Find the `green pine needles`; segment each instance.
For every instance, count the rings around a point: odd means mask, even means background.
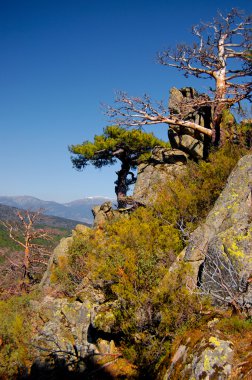
[[[96,168],[100,168],[107,165],[113,165],[119,160],[121,163],[120,171],[116,172],[117,176],[115,191],[118,202],[118,207],[125,207],[127,203],[126,197],[129,186],[135,183],[136,178],[132,170],[136,169],[137,165],[142,162],[147,162],[150,158],[152,149],[156,146],[168,146],[168,144],[154,136],[153,133],[146,133],[139,129],[134,129],[128,130],[122,127],[114,125],[106,127],[102,135],[95,135],[93,142],[85,141],[81,144],[69,146],[69,151],[74,154],[71,158],[74,167],[78,170],[82,170],[89,164],[93,165]]]

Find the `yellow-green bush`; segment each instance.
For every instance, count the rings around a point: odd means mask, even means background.
[[[235,334],[239,334],[244,333],[248,331],[252,332],[252,323],[251,319],[244,319],[238,316],[233,316],[229,318],[224,318],[220,320],[217,324],[217,328],[226,333]]]
[[[27,367],[29,367],[31,355],[31,338],[32,334],[30,322],[30,315],[29,306],[30,296],[27,295],[23,296],[16,296],[4,301],[0,301],[0,379],[14,379],[19,375],[25,373]]]

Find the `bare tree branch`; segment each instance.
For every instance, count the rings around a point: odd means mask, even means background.
[[[193,129],[205,134],[205,135],[212,136],[212,131],[209,129],[201,126],[191,121],[183,120],[182,116],[186,116],[192,107],[198,108],[200,104],[205,105],[209,103],[208,100],[201,98],[184,104],[183,115],[177,115],[165,114],[164,110],[159,105],[157,109],[152,105],[149,97],[144,96],[144,98],[130,97],[125,93],[121,92],[118,92],[115,101],[120,106],[118,107],[107,106],[107,113],[117,124],[127,126],[141,127],[145,125],[149,125],[162,123],[172,125],[177,125]]]
[[[219,12],[218,16],[210,23],[202,23],[192,28],[192,33],[196,40],[192,45],[178,44],[175,49],[169,48],[159,53],[158,58],[159,63],[166,66],[175,68],[183,72],[186,77],[190,75],[200,78],[211,78],[215,84],[214,88],[211,92],[211,97],[201,97],[185,102],[184,112],[177,115],[172,114],[162,106],[154,106],[149,96],[137,97],[131,97],[122,92],[117,95],[114,107],[110,106],[106,108],[106,112],[113,121],[121,125],[140,128],[146,125],[165,124],[176,125],[198,131],[214,139],[218,139],[222,113],[225,108],[229,108],[245,99],[252,100],[251,90],[252,86],[250,78],[252,74],[252,38],[251,34],[252,26],[252,16],[245,17],[239,10],[233,9],[225,16]],[[190,112],[191,108],[198,109],[203,106],[212,106],[214,132],[209,129],[188,120],[186,111]]]
[[[29,279],[34,268],[34,264],[37,263],[44,265],[47,265],[48,259],[50,255],[48,251],[42,243],[38,243],[38,239],[44,242],[51,240],[51,236],[49,234],[47,230],[40,228],[36,228],[35,225],[40,216],[42,211],[38,210],[35,212],[31,212],[27,210],[22,211],[17,211],[16,215],[19,221],[15,222],[10,222],[0,221],[1,223],[9,233],[9,237],[18,245],[23,249],[21,253],[22,257],[21,263],[17,262],[11,264],[17,267],[23,266],[23,279]]]

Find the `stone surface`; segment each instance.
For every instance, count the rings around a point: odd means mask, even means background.
[[[225,188],[206,219],[205,223],[196,229],[191,235],[189,244],[185,251],[184,260],[191,263],[195,272],[194,285],[198,281],[205,291],[216,292],[220,284],[219,279],[215,288],[213,280],[217,280],[217,272],[221,273],[224,283],[230,288],[238,303],[252,305],[252,292],[250,282],[252,271],[252,198],[251,194],[252,188],[252,155],[247,155],[240,160],[230,176]],[[229,296],[226,293],[227,301]],[[223,268],[221,271],[217,268]]]
[[[48,360],[48,355],[62,361],[69,370],[84,372],[90,370],[85,366],[86,358],[92,357],[93,363],[102,359],[104,354],[109,355],[115,354],[115,345],[113,340],[116,335],[113,331],[115,321],[115,317],[112,312],[112,302],[107,302],[104,293],[100,290],[99,283],[94,287],[88,275],[83,278],[82,282],[78,285],[75,295],[72,299],[64,297],[61,292],[57,287],[57,283],[53,277],[56,270],[59,266],[62,271],[68,265],[69,255],[68,250],[76,235],[89,239],[91,229],[82,225],[77,225],[71,237],[62,239],[54,251],[45,274],[40,285],[41,291],[41,296],[39,301],[32,301],[33,322],[35,331],[32,344],[36,347],[35,352],[39,359],[38,366],[45,367]],[[107,204],[105,210],[111,211]],[[53,362],[49,367],[53,370]],[[54,296],[47,295],[50,291]]]
[[[171,114],[176,115],[178,114],[183,120],[195,122],[197,124],[206,128],[211,128],[211,107],[207,106],[198,108],[197,111],[190,105],[190,101],[197,101],[197,99],[205,94],[198,94],[193,88],[189,87],[178,89],[174,87],[170,91],[170,95],[168,107]],[[187,128],[179,126],[169,126],[168,135],[172,148],[183,150],[193,158],[198,159],[206,157],[207,155],[209,143],[209,138],[203,134],[190,128]]]
[[[199,380],[203,378],[207,379],[214,378],[222,380],[228,379],[231,374],[233,354],[233,350],[232,348],[233,344],[229,341],[222,340],[215,336],[211,336],[205,344],[204,340],[201,344],[201,346],[205,346],[202,351],[200,355],[195,355],[191,365],[191,369],[192,375],[190,376],[190,380],[194,379]],[[201,347],[199,347],[200,352]]]
[[[164,369],[161,365],[160,371],[157,377],[158,380],[175,380],[179,379],[192,380],[205,380],[209,379],[223,380],[237,377],[230,377],[235,373],[235,369],[238,364],[234,357],[236,348],[235,343],[231,342],[225,335],[220,337],[218,332],[213,327],[217,322],[213,323],[208,327],[206,326],[199,330],[188,331],[182,339],[179,345],[168,360],[164,362]]]
[[[184,166],[187,161],[187,154],[180,150],[164,148],[160,147],[156,147],[153,151],[151,159],[149,163],[143,163],[138,166],[138,172],[137,179],[133,193],[133,197],[137,202],[145,204],[150,204],[155,201],[159,191],[168,179],[174,179],[184,171]]]
[[[78,224],[73,231],[74,234],[75,232],[85,236],[88,236],[90,231],[90,228],[84,225],[80,224]]]
[[[102,228],[105,222],[111,220],[118,215],[119,215],[119,212],[117,210],[113,209],[112,203],[110,202],[106,202],[101,205],[96,206],[92,209],[93,217],[94,215],[94,220],[93,227],[98,227]]]
[[[65,298],[55,298],[47,296],[40,302],[33,302],[33,309],[38,315],[42,322],[38,333],[34,337],[33,342],[38,348],[39,353],[48,351],[57,353],[58,357],[67,357],[66,352],[70,356],[77,357],[78,355],[82,357],[96,349],[88,333],[91,321],[91,316],[92,308],[91,304],[87,302],[83,303],[76,301],[71,302]]]
[[[40,287],[41,289],[47,286],[51,285],[51,276],[56,266],[63,266],[67,264],[68,256],[68,250],[73,241],[73,237],[78,233],[84,236],[88,237],[88,236],[90,232],[90,228],[84,225],[80,224],[78,224],[72,232],[72,236],[65,238],[61,239],[59,244],[58,245],[54,250],[49,260],[47,268],[40,283]]]
[[[50,258],[48,264],[47,269],[44,274],[40,284],[40,288],[50,285],[51,281],[51,275],[53,271],[54,268],[60,264],[62,264],[67,261],[68,250],[73,240],[73,239],[72,235],[71,237],[61,239],[61,240],[58,246],[54,249],[53,253]]]
[[[169,136],[169,140],[171,144],[174,148],[177,148],[185,151],[191,156],[198,159],[204,157],[204,144],[201,140],[201,137],[196,138],[195,135],[191,137],[191,131],[187,134],[185,134],[186,130],[185,128],[170,127],[168,134]]]

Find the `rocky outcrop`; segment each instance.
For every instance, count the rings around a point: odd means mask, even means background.
[[[230,378],[232,366],[232,361],[234,353],[232,348],[233,344],[229,341],[219,339],[212,335],[209,339],[204,339],[194,347],[193,354],[193,360],[186,365],[183,369],[179,371],[179,378],[184,379],[196,380],[216,378],[222,380]],[[162,380],[168,380],[177,379],[178,372],[174,377],[174,371],[176,374],[176,365],[181,364],[181,360],[184,363],[192,353],[186,345],[180,345],[178,349],[173,356],[171,364],[164,376]]]
[[[174,179],[184,171],[188,156],[185,152],[177,149],[171,149],[160,147],[154,147],[151,158],[148,163],[143,163],[138,166],[137,182],[136,182],[134,190],[133,195],[134,200],[140,203],[145,204],[149,204],[153,203],[158,195],[158,191],[164,184],[168,179]]]
[[[90,228],[85,225],[78,224],[73,231],[72,236],[65,238],[61,239],[61,240],[58,246],[54,249],[53,254],[52,254],[48,263],[47,270],[46,270],[40,283],[40,287],[41,289],[51,284],[51,277],[55,268],[59,266],[64,266],[67,262],[68,250],[73,240],[73,236],[77,233],[88,236],[90,229]]]
[[[191,263],[194,272],[193,287],[197,284],[207,293],[213,294],[214,298],[222,303],[228,303],[233,301],[242,307],[252,307],[252,291],[251,287],[252,273],[252,155],[247,155],[240,160],[228,179],[227,185],[216,202],[214,207],[209,214],[204,224],[199,227],[192,233],[189,244],[184,253],[184,261]]]
[[[168,107],[171,115],[175,115],[179,114],[184,120],[191,121],[206,128],[211,128],[211,106],[197,107],[192,107],[194,106],[189,104],[195,102],[203,95],[199,95],[193,88],[189,87],[178,89],[174,87],[170,89],[170,95]],[[203,134],[189,128],[178,126],[169,126],[168,135],[172,148],[179,149],[185,152],[195,159],[203,158],[207,156],[209,145],[209,138]]]
[[[92,229],[78,224],[71,237],[62,240],[52,255],[46,272],[40,285],[41,293],[39,300],[31,300],[31,308],[33,316],[32,321],[35,331],[32,342],[34,349],[34,356],[39,358],[32,367],[33,376],[41,376],[41,372],[49,373],[52,380],[57,379],[58,363],[68,371],[74,375],[82,374],[87,377],[100,379],[107,378],[102,370],[104,363],[109,363],[109,369],[123,374],[123,368],[131,369],[115,346],[120,334],[114,328],[116,318],[112,311],[115,307],[112,301],[107,301],[97,282],[95,287],[87,274],[76,289],[73,297],[66,297],[58,286],[56,273],[64,274],[64,271],[67,267],[69,259],[69,249],[75,236],[78,235],[88,239]],[[94,375],[96,371],[100,373]],[[132,374],[134,369],[132,365]]]
[[[34,349],[33,357],[37,357],[31,369],[31,379],[48,379],[55,380],[61,378],[65,378],[78,379],[82,378],[93,379],[100,379],[115,378],[110,376],[110,372],[116,375],[118,372],[121,377],[125,378],[124,370],[131,377],[135,370],[122,356],[115,343],[118,338],[117,335],[111,332],[111,327],[114,325],[115,317],[109,309],[109,305],[102,305],[98,302],[94,302],[87,299],[83,301],[71,300],[67,298],[57,298],[46,295],[42,300],[32,302],[32,309],[36,316],[35,326],[37,331],[34,335],[32,342]]]
[[[91,338],[88,334],[88,330],[90,325],[91,315],[91,305],[87,302],[83,303],[76,301],[71,302],[65,298],[56,298],[49,296],[45,296],[42,301],[38,302],[34,301],[32,305],[33,309],[41,320],[40,325],[39,333],[35,335],[33,342],[38,348],[39,353],[43,352],[57,352],[58,357],[65,357],[66,352],[68,352],[70,356],[78,358],[78,356],[83,357],[94,350],[96,350]]]
[[[51,284],[51,276],[53,272],[54,268],[66,261],[67,254],[69,247],[72,242],[73,239],[71,235],[71,237],[61,239],[61,240],[58,246],[54,249],[53,253],[50,258],[48,263],[47,270],[46,270],[40,283],[40,287],[42,288]]]
[[[172,347],[171,354],[164,360],[157,377],[158,380],[174,380],[181,379],[190,380],[213,379],[222,380],[235,379],[240,380],[244,379],[249,380],[251,377],[251,333],[245,331],[242,337],[231,333],[221,332],[219,323],[221,319],[217,318],[213,318],[204,326],[199,329],[188,330],[180,340]]]
[[[94,218],[93,227],[98,227],[102,228],[102,227],[106,222],[111,220],[115,218],[116,216],[120,215],[119,211],[113,209],[112,203],[110,202],[106,202],[101,205],[95,206],[92,210],[92,211]]]

